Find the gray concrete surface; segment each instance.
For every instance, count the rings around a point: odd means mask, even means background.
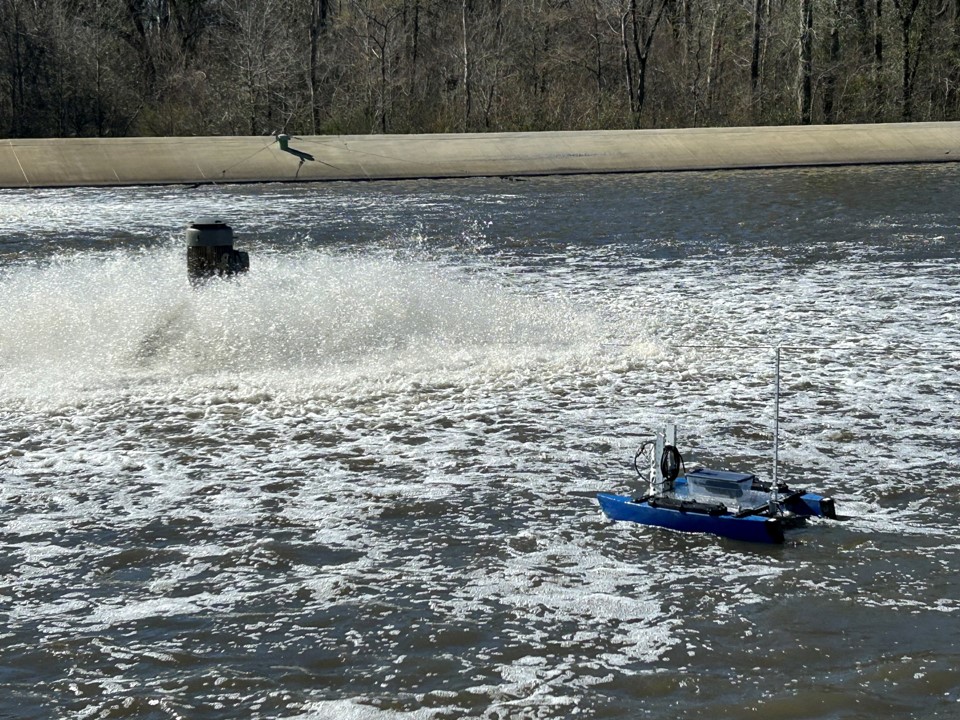
[[[618,131],[424,135],[315,136],[291,137],[286,152],[273,137],[198,137],[0,140],[0,188],[36,187],[395,179],[670,171],[802,166],[947,162],[960,160],[960,122]],[[302,163],[297,153],[310,155]]]

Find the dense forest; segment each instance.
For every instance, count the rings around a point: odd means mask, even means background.
[[[960,0],[0,0],[0,136],[47,137],[158,135],[256,135],[281,131],[306,134],[512,131],[948,120],[960,118]]]

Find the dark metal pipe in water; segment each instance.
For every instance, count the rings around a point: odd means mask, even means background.
[[[214,219],[203,219],[192,222],[186,229],[187,251],[187,271],[190,282],[196,285],[212,277],[230,276],[247,272],[249,268],[249,256],[247,252],[235,250],[233,246],[234,235],[231,227],[220,220]]]

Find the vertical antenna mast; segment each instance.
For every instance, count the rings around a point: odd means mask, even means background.
[[[775,362],[775,387],[774,410],[774,440],[773,469],[770,500],[771,509],[776,509],[778,502],[778,495],[777,491],[778,481],[779,430],[779,411],[780,389],[780,370],[781,348],[780,344],[776,345]]]

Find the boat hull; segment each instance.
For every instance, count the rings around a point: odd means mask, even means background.
[[[799,516],[815,516],[836,519],[836,515],[835,504],[832,498],[825,497],[814,493],[802,493],[791,497],[784,501],[783,505],[785,509]]]
[[[597,497],[604,514],[612,520],[627,521],[666,528],[683,532],[706,533],[741,541],[779,544],[784,542],[784,524],[780,518],[761,515],[738,516],[729,512],[707,512],[691,509],[682,509],[671,507],[657,507],[645,499],[638,500],[629,496],[604,493],[598,493]]]

